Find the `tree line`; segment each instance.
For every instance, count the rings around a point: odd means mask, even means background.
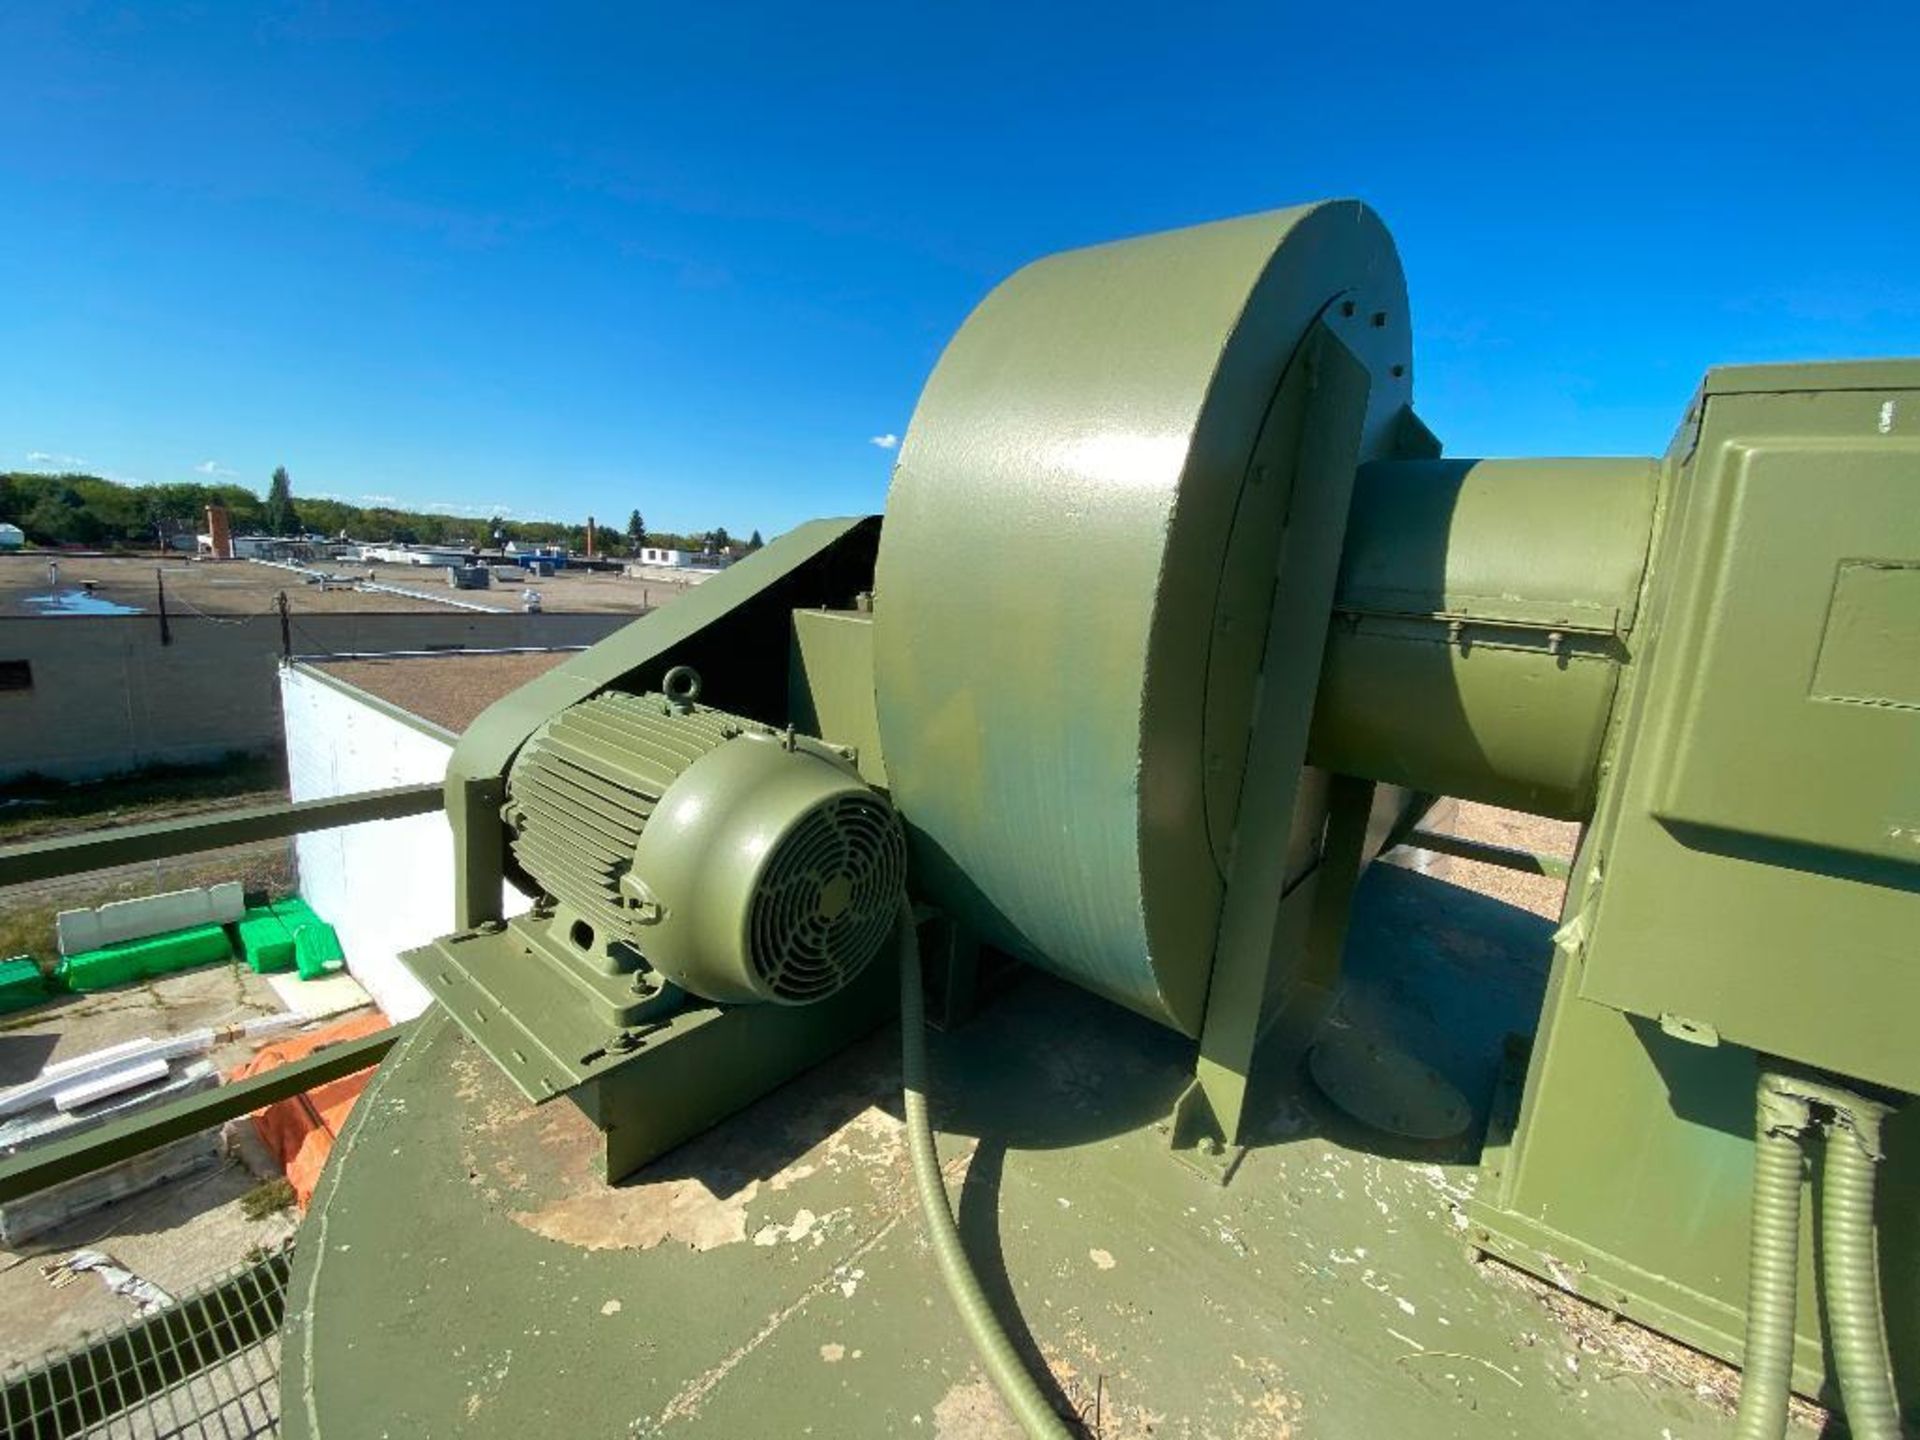
[[[82,473],[0,472],[0,521],[18,525],[32,544],[116,549],[165,548],[173,537],[202,533],[209,504],[226,508],[233,533],[334,539],[342,535],[362,541],[489,548],[510,541],[523,545],[558,545],[580,554],[586,547],[586,524],[462,517],[383,506],[359,506],[336,500],[295,496],[285,467],[276,469],[264,497],[238,484],[173,483],[133,486]],[[644,546],[725,553],[757,548],[762,540],[757,529],[744,545],[722,529],[692,534],[649,530],[637,508],[622,528],[615,520],[599,527],[597,548],[601,554],[634,553]]]

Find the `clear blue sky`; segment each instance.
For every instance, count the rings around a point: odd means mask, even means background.
[[[879,508],[892,456],[871,440],[904,432],[922,379],[973,302],[1017,264],[1055,249],[1337,194],[1369,200],[1397,235],[1413,291],[1419,407],[1455,454],[1650,452],[1662,447],[1701,371],[1713,362],[1920,352],[1920,4],[1907,3],[1392,5],[701,5],[52,4],[14,0],[0,11],[0,468],[84,468],[152,482],[231,472],[256,488],[283,462],[302,491],[572,519],[642,510],[656,527],[778,531],[809,515]]]

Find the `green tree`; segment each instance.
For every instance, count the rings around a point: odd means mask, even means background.
[[[630,547],[630,553],[637,554],[646,545],[648,536],[644,519],[639,509],[634,509],[630,514],[625,530]]]
[[[204,514],[205,494],[203,487],[190,483],[173,483],[147,487],[140,492],[144,522],[153,539],[164,549],[172,536],[191,535],[197,532]]]
[[[280,536],[298,533],[300,524],[293,502],[289,475],[285,467],[276,467],[271,480],[265,507],[265,524],[269,533]]]
[[[751,534],[746,546],[748,552],[756,551],[764,546],[764,541],[760,531],[756,528]]]
[[[88,510],[80,493],[73,485],[64,483],[44,492],[31,506],[20,523],[29,537],[41,544],[96,544],[102,537],[102,527],[99,520]]]

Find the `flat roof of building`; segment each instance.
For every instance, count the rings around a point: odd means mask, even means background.
[[[421,655],[317,659],[298,662],[295,668],[316,672],[439,728],[457,734],[464,731],[482,711],[498,699],[578,653],[577,649],[526,651],[452,651]]]
[[[160,583],[164,581],[169,612],[176,615],[245,616],[270,614],[283,590],[295,612],[396,613],[480,608],[518,614],[523,589],[536,588],[546,613],[638,613],[677,596],[687,586],[663,579],[632,579],[617,573],[565,573],[530,581],[501,579],[485,590],[453,590],[438,567],[336,561],[317,564],[313,571],[363,579],[371,570],[380,589],[326,587],[282,566],[245,560],[209,561],[174,555],[109,555],[32,551],[0,554],[0,617],[136,614],[155,614]],[[49,583],[48,562],[58,562],[58,583]]]

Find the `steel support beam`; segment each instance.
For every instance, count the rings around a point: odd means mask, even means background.
[[[1277,435],[1299,437],[1284,473],[1292,487],[1272,598],[1264,658],[1194,1081],[1176,1104],[1170,1138],[1175,1152],[1224,1183],[1244,1146],[1248,1085],[1261,1038],[1277,1022],[1308,1036],[1330,993],[1344,932],[1344,905],[1359,865],[1372,785],[1360,780],[1345,788],[1329,850],[1316,873],[1287,892],[1285,857],[1300,793],[1317,678],[1320,672],[1371,377],[1345,344],[1322,324],[1310,332],[1278,393],[1269,425]],[[1314,901],[1320,884],[1333,885],[1340,912],[1332,915]],[[1283,425],[1289,405],[1302,415],[1296,430]],[[1281,1021],[1291,1011],[1301,1023]]]
[[[1569,862],[1552,855],[1490,844],[1430,830],[1416,828],[1401,837],[1398,842],[1410,847],[1526,873],[1536,874],[1555,879],[1567,879],[1571,868]]]

